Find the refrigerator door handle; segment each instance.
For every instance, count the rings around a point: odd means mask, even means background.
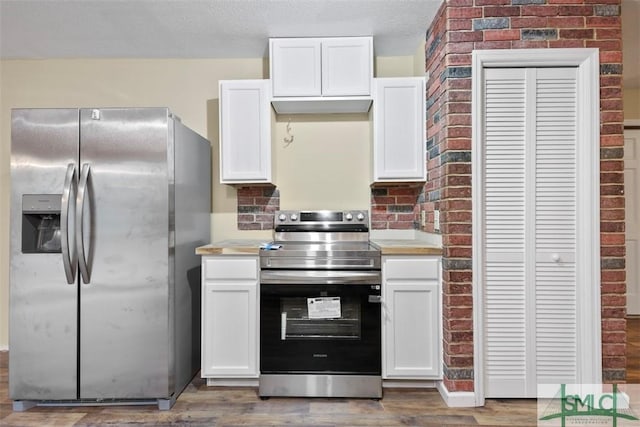
[[[76,167],[74,163],[69,163],[67,168],[61,200],[61,218],[60,222],[61,240],[61,249],[65,273],[68,284],[74,284],[77,270],[77,253],[73,245],[69,247],[69,213],[71,206],[71,189],[73,185],[75,191],[77,191],[76,183],[75,179],[76,175]]]
[[[75,224],[76,251],[78,255],[79,267],[83,283],[88,284],[90,281],[90,272],[87,261],[87,258],[84,246],[84,231],[83,227],[84,221],[84,203],[87,190],[87,185],[90,172],[90,165],[86,163],[82,165],[77,194]]]

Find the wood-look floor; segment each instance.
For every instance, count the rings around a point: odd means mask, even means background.
[[[379,401],[368,399],[278,398],[262,400],[257,396],[255,389],[247,388],[236,389],[207,387],[202,379],[196,378],[181,395],[171,411],[159,411],[156,406],[60,407],[36,407],[24,412],[12,412],[12,403],[8,397],[8,352],[0,352],[0,426],[100,426],[107,425],[184,426],[298,426],[302,427],[375,426],[419,426],[423,427],[458,426],[536,426],[536,399],[489,399],[483,408],[447,408],[436,390],[400,389],[385,389],[383,399]],[[627,383],[640,383],[640,317],[628,321],[628,362]]]
[[[629,383],[636,384],[640,383],[640,316],[636,316],[627,319],[627,371],[626,382]]]

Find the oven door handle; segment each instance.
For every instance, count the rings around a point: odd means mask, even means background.
[[[381,275],[380,271],[347,271],[315,270],[262,270],[260,274],[260,284],[338,284],[361,285],[377,285],[381,284]]]

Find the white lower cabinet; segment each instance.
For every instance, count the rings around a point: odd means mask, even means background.
[[[222,255],[218,256],[202,256],[202,283],[203,287],[202,308],[202,341],[201,374],[202,378],[257,378],[259,374],[258,352],[259,346],[258,330],[259,308],[258,299],[259,265],[257,256],[239,256]]]
[[[441,261],[440,256],[406,255],[383,256],[382,261],[383,289],[383,326],[382,330],[383,352],[383,379],[435,380],[441,378],[442,354],[441,347],[441,281],[440,277]]]
[[[383,293],[383,324],[382,328],[383,378],[391,380],[432,380],[441,379],[441,281],[440,277],[441,261],[439,256],[392,255],[382,257]],[[209,379],[258,379],[259,373],[259,256],[223,255],[202,256],[202,355],[201,377]]]

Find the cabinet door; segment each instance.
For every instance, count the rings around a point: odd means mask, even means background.
[[[297,38],[293,39],[270,39],[270,53],[271,77],[273,84],[273,96],[279,97],[312,96],[321,96],[321,44],[320,39],[312,38]]]
[[[210,282],[205,284],[204,291],[205,304],[203,313],[204,327],[202,369],[203,377],[215,376],[234,377],[257,377],[258,373],[257,368],[257,330],[256,326],[257,300],[257,285],[253,283],[214,283]]]
[[[271,121],[269,87],[269,80],[238,80],[236,81],[221,81],[219,94],[220,104],[220,177],[221,183],[271,183]]]
[[[432,379],[439,378],[440,360],[439,356],[438,309],[438,283],[411,282],[405,283],[387,284],[385,304],[386,311],[385,316],[386,341],[385,354],[385,378],[409,378]]]
[[[258,257],[221,256],[219,257],[203,257],[203,292],[202,315],[202,362],[201,377],[254,378],[258,377],[258,292]]]
[[[361,96],[370,95],[373,65],[372,42],[371,37],[350,37],[342,38],[323,39],[322,44],[322,96]]]
[[[391,379],[439,379],[441,362],[440,313],[440,260],[435,257],[389,257],[383,261],[384,299],[383,324],[383,377]]]
[[[384,182],[426,181],[426,162],[425,129],[426,123],[425,100],[425,84],[423,78],[375,78],[374,111],[373,124],[374,128],[373,143],[373,182]]]

